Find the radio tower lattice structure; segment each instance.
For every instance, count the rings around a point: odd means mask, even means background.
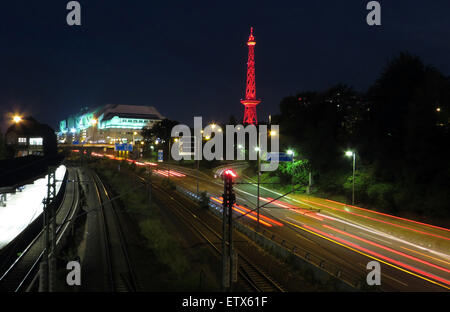
[[[245,106],[243,123],[244,125],[251,124],[257,124],[257,118],[256,107],[261,101],[256,98],[255,75],[255,65],[254,50],[256,43],[255,39],[253,35],[253,27],[251,27],[251,32],[247,44],[249,50],[248,52],[247,73],[246,90],[246,94],[245,99],[241,99],[241,103]]]

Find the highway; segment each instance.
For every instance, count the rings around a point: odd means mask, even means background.
[[[381,264],[381,284],[379,288],[384,291],[448,291],[450,287],[450,230],[375,212],[358,207],[346,205],[328,200],[301,195],[293,195],[276,200],[281,194],[268,189],[267,185],[260,188],[260,205],[268,203],[265,207],[261,208],[260,229],[267,229],[295,245],[305,249],[338,267],[361,283],[365,283],[366,277],[369,271],[366,267],[368,262],[375,260]],[[243,214],[256,208],[257,196],[257,188],[255,184],[235,184],[237,204],[235,207],[236,215],[256,227],[256,213]],[[171,174],[170,179],[178,185],[195,192],[196,188],[196,173],[191,169],[171,165]],[[213,195],[211,199],[220,203],[223,190],[222,180],[200,174],[199,189]],[[168,171],[158,169],[157,175],[167,178]],[[252,182],[248,178],[238,179],[237,182]],[[162,169],[166,166],[158,164]]]
[[[257,225],[257,216],[255,212],[257,204],[257,186],[249,177],[241,176],[236,181],[236,204],[234,208],[236,218],[261,232],[271,233],[272,237],[281,238],[283,243],[302,250],[307,258],[320,259],[320,266],[333,274],[338,270],[341,279],[348,284],[359,288],[370,289],[366,282],[367,275],[370,271],[367,267],[368,263],[374,260],[380,263],[381,271],[381,284],[376,288],[385,291],[450,291],[450,229],[426,224],[378,212],[325,199],[296,194],[279,198],[282,194],[270,189],[265,185],[260,186],[260,206],[264,205],[260,210],[259,228]],[[168,179],[185,189],[196,192],[197,182],[197,172],[193,169],[181,166],[141,162],[135,162],[139,166],[147,166],[158,177]],[[210,200],[220,205],[223,191],[223,183],[221,179],[199,172],[199,190],[209,192]]]

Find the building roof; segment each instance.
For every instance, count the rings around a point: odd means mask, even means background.
[[[54,130],[48,125],[37,122],[34,118],[30,117],[24,117],[22,121],[16,124],[11,125],[6,131],[5,135],[9,135],[11,133],[15,133],[16,135],[29,136],[45,136],[54,134]]]
[[[156,108],[152,106],[125,105],[115,104],[117,105],[109,104],[101,108],[96,114],[99,116],[103,114],[103,120],[107,120],[112,118],[115,116],[119,116],[127,118],[134,118],[157,119],[164,119],[164,116],[160,114]]]

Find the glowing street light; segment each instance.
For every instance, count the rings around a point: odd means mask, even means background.
[[[287,154],[290,155],[294,155],[294,151],[292,150],[287,150]]]
[[[348,157],[353,157],[353,170],[352,187],[352,205],[356,204],[355,203],[355,170],[356,156],[355,152],[351,151],[346,151],[345,154]]]
[[[276,136],[277,134],[278,133],[274,130],[271,130],[269,133],[270,136]]]
[[[13,121],[16,123],[18,123],[22,121],[22,117],[18,115],[16,115],[13,117]]]

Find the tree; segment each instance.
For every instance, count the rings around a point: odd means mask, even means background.
[[[2,134],[0,130],[0,160],[7,158],[7,151],[3,134]]]
[[[180,122],[168,119],[163,119],[162,121],[156,124],[152,127],[144,127],[142,131],[142,135],[146,143],[151,143],[158,144],[163,150],[168,152],[168,147],[171,136],[171,132],[173,127],[179,124]],[[166,152],[165,153],[166,157],[168,156]]]

